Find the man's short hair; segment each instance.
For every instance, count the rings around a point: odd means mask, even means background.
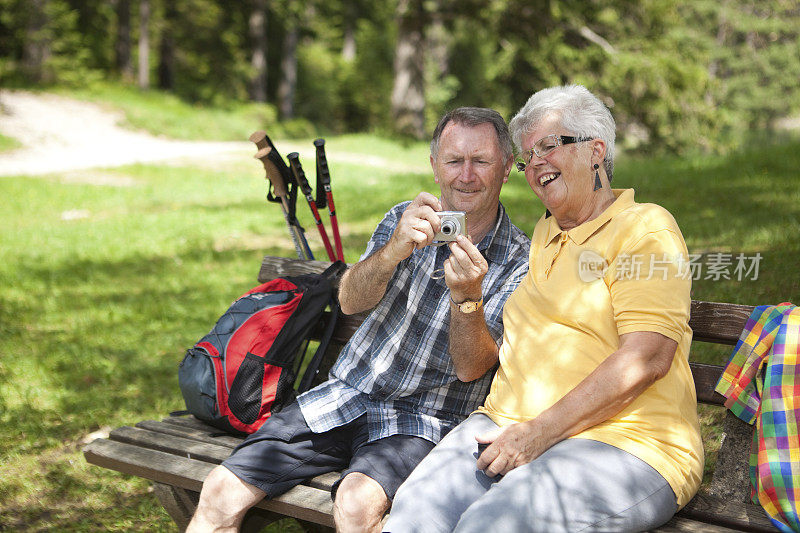
[[[513,153],[511,138],[507,124],[500,114],[495,110],[487,108],[471,107],[460,107],[450,111],[444,115],[435,128],[430,146],[431,154],[434,160],[437,158],[440,139],[442,133],[447,125],[451,122],[470,127],[474,127],[487,123],[493,126],[497,135],[498,145],[505,160],[511,157]]]

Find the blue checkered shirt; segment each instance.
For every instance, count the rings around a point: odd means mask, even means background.
[[[430,278],[434,270],[441,268],[449,253],[448,246],[430,246],[415,251],[398,265],[382,300],[371,312],[343,349],[326,382],[300,396],[298,401],[307,423],[314,432],[321,433],[350,422],[366,413],[370,441],[398,434],[417,436],[435,443],[480,405],[484,401],[494,372],[489,372],[480,379],[466,383],[458,380],[448,351],[449,291],[443,279]],[[502,309],[506,300],[527,273],[530,241],[523,231],[512,225],[501,204],[495,228],[477,245],[488,261],[488,271],[483,281],[484,313],[489,332],[499,345],[503,334]],[[404,202],[391,209],[377,227],[361,259],[365,259],[387,243],[409,202]]]

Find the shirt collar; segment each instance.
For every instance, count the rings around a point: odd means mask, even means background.
[[[596,218],[569,230],[564,231],[559,227],[555,217],[549,216],[548,218],[549,210],[545,215],[548,225],[548,230],[545,242],[545,246],[549,244],[563,233],[567,235],[572,241],[579,245],[583,244],[586,240],[607,222],[617,214],[634,204],[634,189],[611,189],[617,199],[609,206]]]

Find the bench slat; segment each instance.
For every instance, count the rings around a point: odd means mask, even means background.
[[[270,256],[264,256],[258,276],[259,283],[263,283],[277,277],[294,276],[312,273],[321,273],[332,263],[328,261],[307,260]]]
[[[188,414],[171,415],[162,419],[161,422],[185,427],[205,432],[209,434],[216,434],[222,431],[192,415],[187,413]],[[237,438],[234,435],[233,438]]]
[[[220,429],[209,425],[194,416],[172,416],[164,418],[159,422],[151,423],[150,426],[156,432],[161,428],[166,432],[184,432],[188,435],[200,439],[211,444],[221,444],[232,448],[239,445],[242,441],[243,437],[227,433]]]
[[[183,415],[179,416],[171,416],[162,420],[166,423],[207,432],[211,434],[219,432],[219,430],[211,426],[191,415]],[[340,478],[340,473],[335,471],[325,474],[319,475],[305,483],[309,486],[323,490],[330,491],[331,487]],[[236,445],[243,440],[243,438],[231,437],[229,438],[236,440]],[[228,452],[229,454],[233,446],[228,446]]]
[[[711,342],[721,344],[735,345],[747,320],[755,307],[745,305],[726,303],[698,301],[692,300],[691,305],[689,324],[694,333],[693,339],[698,341]]]
[[[241,439],[228,435],[215,436],[222,431],[218,430],[213,436],[209,433],[201,430],[169,423],[152,420],[137,422],[136,427],[164,434],[193,439],[210,444],[223,445],[233,448],[240,443]]]
[[[722,366],[690,362],[690,367],[694,381],[698,402],[707,404],[723,406],[725,398],[714,390],[717,383],[724,370]]]
[[[165,434],[128,426],[123,426],[112,431],[109,437],[111,440],[185,457],[213,464],[219,464],[230,456],[231,447],[211,444],[196,440]]]
[[[759,506],[754,504],[726,501],[716,497],[698,493],[677,515],[703,522],[708,522],[744,531],[762,532],[766,533],[777,531],[765,513]]]
[[[673,516],[666,524],[652,531],[660,533],[728,533],[740,531],[717,525],[700,522],[678,516]]]
[[[213,464],[186,458],[155,450],[151,450],[125,443],[102,439],[97,439],[84,447],[84,455],[87,461],[95,465],[197,492],[201,490],[203,480],[214,467]],[[300,485],[273,500],[261,500],[256,507],[281,513],[291,517],[333,527],[331,493],[316,488]]]

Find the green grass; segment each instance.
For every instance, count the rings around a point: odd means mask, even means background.
[[[13,138],[7,137],[0,134],[0,152],[9,151],[13,150],[22,146],[20,142]]]
[[[263,172],[255,161],[245,158],[222,169],[157,165],[138,165],[86,173],[88,184],[75,179],[75,174],[0,179],[4,208],[0,223],[0,460],[0,529],[87,531],[172,531],[176,530],[149,490],[148,482],[85,464],[80,451],[82,439],[99,428],[130,425],[183,407],[177,384],[177,367],[184,350],[204,334],[234,298],[254,284],[262,255],[295,255],[277,205],[265,203]],[[697,280],[692,288],[695,299],[753,304],[800,301],[800,241],[799,142],[794,142],[726,158],[620,159],[614,185],[636,188],[637,201],[663,204],[674,214],[692,252],[762,253],[758,280]],[[330,138],[328,145],[337,208],[347,261],[357,260],[375,224],[394,203],[435,187],[428,169],[426,143],[399,144],[390,140],[359,135]],[[520,174],[514,173],[502,196],[513,220],[529,234],[543,210]],[[719,409],[703,413],[709,451],[718,446]],[[179,111],[163,120],[176,123],[187,112],[187,122],[211,124],[225,112],[218,110],[195,117],[176,103]],[[698,348],[692,359],[722,364],[728,356],[727,349]],[[325,255],[306,208],[298,209],[316,255]],[[94,185],[91,176],[119,178],[126,186]],[[235,136],[262,127],[242,119]],[[152,96],[132,96],[125,105],[135,108]],[[171,102],[152,104],[166,114]]]
[[[279,122],[276,107],[268,104],[231,102],[227,107],[214,107],[190,104],[170,94],[154,90],[142,90],[117,84],[97,81],[80,88],[61,88],[57,90],[62,95],[95,102],[123,112],[128,126],[161,136],[179,139],[193,140],[246,141],[252,132],[259,129],[265,129],[274,137],[293,137],[314,136],[314,126],[301,119],[287,122]]]

